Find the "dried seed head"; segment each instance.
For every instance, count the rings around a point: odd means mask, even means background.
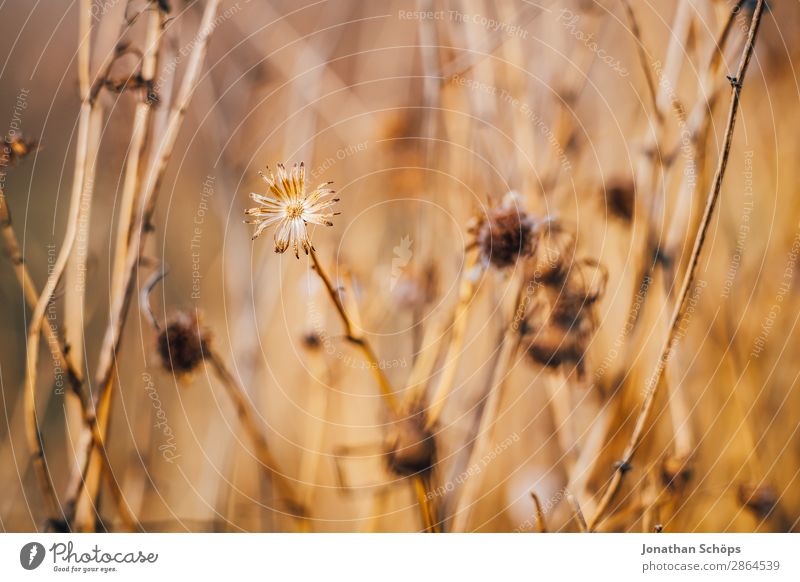
[[[635,189],[633,181],[627,178],[616,178],[609,183],[603,192],[607,209],[609,213],[625,222],[631,222],[635,215]]]
[[[565,276],[563,287],[543,286],[539,288],[538,295],[533,300],[529,314],[522,327],[523,337],[530,358],[539,364],[549,367],[571,366],[575,368],[579,376],[583,375],[585,368],[585,354],[596,327],[593,305],[602,293],[602,288],[586,284],[587,280],[583,273],[584,267],[588,265],[599,267],[596,262],[585,260],[572,271],[583,274],[579,276]]]
[[[682,491],[693,476],[693,470],[687,458],[682,456],[670,456],[663,460],[661,467],[661,477],[663,485],[673,491]]]
[[[561,283],[574,259],[575,253],[575,236],[567,231],[560,222],[555,219],[549,219],[538,227],[539,236],[534,265],[534,280],[546,285],[557,284]]]
[[[777,505],[779,496],[777,492],[772,486],[767,484],[755,485],[748,483],[740,483],[738,490],[738,497],[741,504],[749,508],[760,517],[765,517],[771,513]]]
[[[421,412],[400,421],[393,427],[392,432],[387,440],[387,460],[390,470],[401,477],[430,471],[435,464],[436,450],[435,441],[431,431],[424,427],[425,419]]]
[[[180,311],[170,317],[165,327],[159,334],[157,338],[157,348],[163,367],[168,371],[178,374],[186,374],[194,370],[197,366],[208,354],[209,334],[201,325],[196,315]]]
[[[570,324],[578,318],[582,312],[591,308],[604,294],[608,277],[606,269],[596,260],[584,258],[576,261],[564,276],[563,284],[558,290],[558,294],[553,305],[551,317],[564,324]]]
[[[528,344],[527,351],[530,358],[541,365],[554,368],[564,365],[576,367],[579,374],[583,374],[584,366],[583,360],[593,328],[591,320],[585,315],[580,315],[577,319],[568,324],[552,319],[540,326],[536,326],[529,323],[527,338]]]
[[[485,264],[501,269],[513,266],[519,258],[532,255],[535,250],[535,220],[520,207],[518,196],[514,193],[510,193],[505,196],[500,206],[491,210],[472,224],[470,228],[482,259]]]

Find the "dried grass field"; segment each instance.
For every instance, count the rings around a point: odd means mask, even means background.
[[[0,3],[0,244],[0,531],[293,532],[795,532],[800,530],[800,230],[799,3],[789,0],[439,0],[360,2],[353,0],[8,0]]]

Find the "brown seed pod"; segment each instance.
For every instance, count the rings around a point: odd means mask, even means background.
[[[178,374],[186,374],[194,370],[197,366],[208,354],[209,334],[201,325],[196,315],[182,311],[178,311],[168,319],[166,326],[157,336],[157,349],[163,367],[168,371]]]
[[[607,270],[595,259],[584,258],[576,261],[565,275],[552,309],[551,317],[564,324],[570,324],[578,318],[584,310],[590,309],[604,294],[608,278]]]
[[[484,216],[474,222],[470,229],[480,253],[481,258],[486,265],[490,264],[499,269],[503,269],[514,265],[520,257],[530,256],[534,253],[536,240],[535,233],[535,223],[532,217],[520,207],[515,195],[509,194],[504,199],[501,205],[491,210]]]
[[[436,452],[435,440],[430,430],[424,427],[425,421],[423,413],[417,413],[396,423],[392,429],[387,439],[387,462],[390,470],[400,476],[404,476],[429,472],[435,464]]]
[[[747,507],[760,517],[765,517],[771,513],[777,505],[779,496],[776,490],[772,486],[767,484],[755,485],[748,483],[740,483],[738,490],[738,498],[741,504]]]
[[[661,466],[661,477],[664,487],[676,492],[684,489],[693,476],[693,469],[687,458],[680,456],[671,456],[664,459]]]

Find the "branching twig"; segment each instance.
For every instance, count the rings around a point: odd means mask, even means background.
[[[730,77],[731,87],[731,100],[722,149],[715,174],[684,278],[671,317],[668,335],[662,347],[656,368],[648,381],[647,392],[631,436],[615,473],[589,524],[589,529],[594,530],[602,519],[619,488],[632,459],[641,442],[648,419],[654,403],[659,384],[676,343],[674,335],[685,309],[690,288],[694,281],[695,273],[708,229],[719,195],[731,148],[736,117],[739,107],[742,84],[754,50],[755,40],[762,16],[764,0],[759,0],[754,10],[746,42],[735,77]]]

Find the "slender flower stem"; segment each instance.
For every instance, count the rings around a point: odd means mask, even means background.
[[[208,41],[214,29],[213,22],[220,4],[220,0],[209,0],[206,4],[194,46],[188,60],[174,107],[170,111],[164,133],[155,151],[154,157],[142,185],[143,189],[139,197],[141,207],[130,236],[120,292],[112,298],[108,323],[101,347],[95,382],[99,392],[95,400],[96,405],[87,421],[89,426],[96,424],[101,433],[105,433],[110,410],[117,356],[121,343],[122,331],[136,285],[136,268],[139,263],[150,228],[159,189],[186,113],[200,75]],[[86,485],[88,472],[96,474],[101,465],[91,460],[86,466],[85,477],[80,479],[71,495],[77,497]],[[83,453],[90,457],[95,438],[87,439],[87,448]],[[88,493],[90,499],[96,499],[98,486],[94,485]]]
[[[656,368],[648,381],[647,392],[632,433],[622,457],[607,489],[588,524],[589,531],[593,531],[604,517],[609,506],[618,491],[635,453],[641,443],[660,383],[676,342],[674,338],[678,324],[684,312],[689,291],[693,283],[703,246],[714,209],[718,200],[731,148],[737,112],[739,107],[742,84],[754,50],[755,41],[763,12],[764,0],[758,0],[750,25],[747,41],[735,76],[730,78],[731,86],[731,100],[722,150],[704,211],[691,254],[686,272],[674,308],[670,322],[668,335],[662,347]]]
[[[470,452],[467,467],[475,467],[489,445],[500,410],[506,379],[520,344],[520,339],[518,327],[520,314],[525,312],[530,298],[526,291],[527,279],[522,278],[515,299],[513,312],[499,347],[499,354],[492,372],[484,407],[481,412],[475,439]],[[453,523],[453,531],[465,533],[482,483],[482,473],[479,472],[468,479],[459,493]]]
[[[397,419],[401,418],[402,414],[398,401],[388,380],[378,362],[377,356],[366,338],[356,329],[346,311],[336,288],[318,260],[315,250],[312,247],[309,251],[315,271],[323,282],[325,288],[333,303],[345,329],[345,333],[348,340],[359,348],[374,374],[385,402],[390,411],[392,418]],[[412,475],[410,479],[418,502],[421,516],[426,532],[438,532],[432,502],[428,499],[424,477],[420,475]]]
[[[389,382],[379,364],[376,354],[367,339],[356,329],[346,311],[339,295],[338,289],[332,284],[331,280],[320,263],[313,247],[309,252],[313,263],[314,269],[322,281],[328,293],[345,328],[345,333],[347,340],[354,344],[360,350],[372,369],[384,399],[394,417],[399,417],[400,409],[397,399]]]
[[[451,338],[441,375],[441,378],[428,410],[426,426],[430,428],[436,424],[454,384],[456,373],[462,354],[468,319],[468,311],[473,302],[477,286],[477,278],[474,271],[478,261],[478,251],[474,248],[469,254],[462,274],[459,292],[459,298],[453,318],[453,325]]]

